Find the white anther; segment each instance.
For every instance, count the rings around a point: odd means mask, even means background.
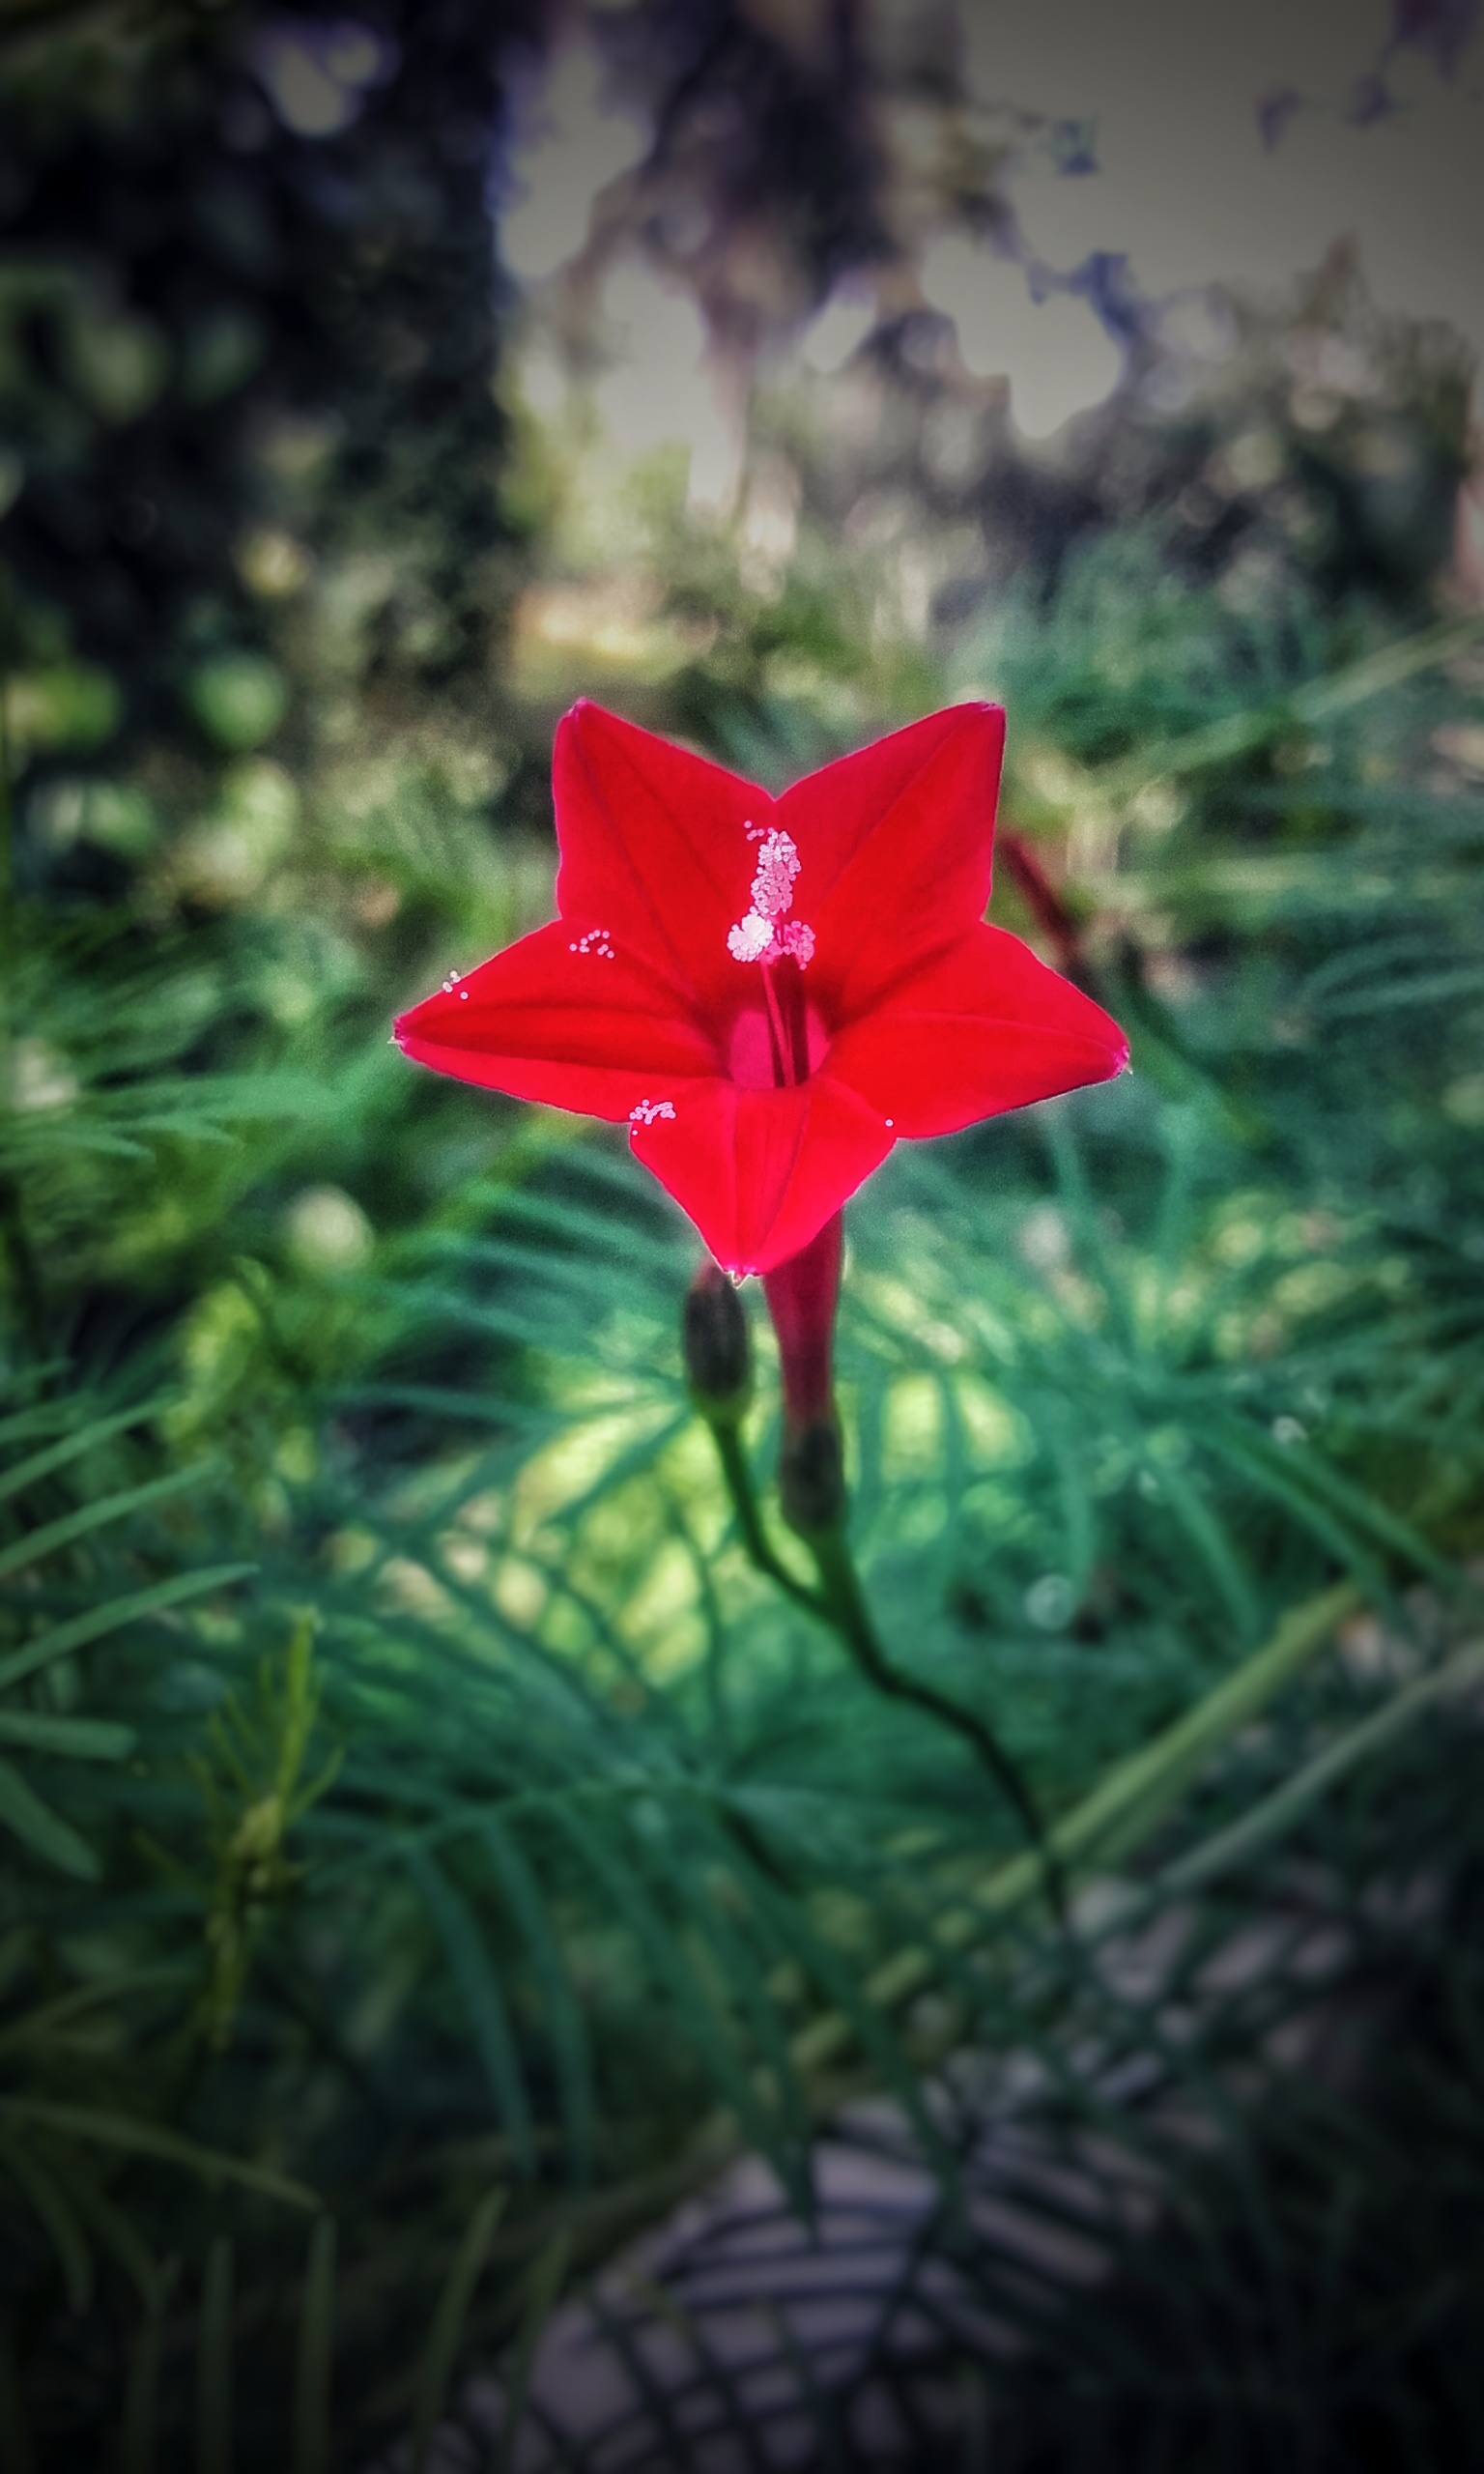
[[[673,1120],[676,1114],[672,1104],[667,1100],[644,1100],[637,1103],[629,1111],[629,1121],[647,1127],[662,1119]]]
[[[792,906],[793,887],[801,869],[796,845],[785,831],[775,828],[768,831],[761,840],[751,895],[753,910],[767,919],[775,919],[786,913]]]
[[[751,963],[761,959],[775,943],[775,932],[771,920],[754,911],[728,932],[728,949],[738,962]]]
[[[794,885],[800,872],[800,861],[794,840],[779,827],[764,829],[746,823],[747,837],[759,843],[748,914],[728,932],[728,950],[738,962],[773,964],[786,954],[803,969],[814,952],[814,933],[801,922],[780,929],[779,924],[792,907]]]

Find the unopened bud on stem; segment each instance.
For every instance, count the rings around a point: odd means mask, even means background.
[[[686,1298],[683,1322],[684,1356],[692,1395],[700,1413],[712,1422],[734,1423],[742,1417],[751,1397],[751,1358],[747,1319],[734,1284],[714,1261],[707,1260],[699,1268]]]

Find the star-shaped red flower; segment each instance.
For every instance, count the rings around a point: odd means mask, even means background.
[[[720,1264],[738,1273],[766,1273],[803,1249],[901,1136],[931,1136],[1120,1072],[1127,1043],[1109,1016],[1010,935],[984,923],[1005,717],[988,704],[958,705],[910,726],[772,796],[765,791],[584,701],[558,726],[554,763],[559,916],[402,1016],[395,1034],[406,1054],[466,1081],[629,1125],[632,1148],[692,1219]]]

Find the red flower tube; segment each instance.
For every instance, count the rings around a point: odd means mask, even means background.
[[[1120,1072],[1127,1045],[1110,1017],[1010,935],[984,923],[1005,718],[988,704],[959,705],[905,728],[773,796],[733,774],[583,701],[560,723],[554,754],[558,917],[401,1016],[395,1035],[407,1055],[447,1074],[522,1098],[628,1123],[632,1149],[687,1213],[724,1269],[769,1278],[770,1303],[800,1335],[785,1346],[785,1388],[828,1387],[828,1331],[819,1336],[823,1290],[797,1263],[899,1138],[931,1136]]]
[[[833,1398],[833,1335],[842,1250],[842,1217],[837,1211],[806,1248],[764,1276],[764,1287],[779,1344],[784,1400],[784,1435],[779,1466],[780,1493],[789,1524],[808,1538],[838,1529],[843,1521],[845,1503],[842,1455]]]

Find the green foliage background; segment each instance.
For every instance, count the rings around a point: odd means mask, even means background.
[[[1065,2134],[1153,2162],[1168,2203],[1090,2293],[1043,2294],[997,2260],[991,2238],[975,2271],[1035,2342],[996,2378],[1009,2463],[1466,2462],[1476,2426],[1484,650],[1445,574],[1467,378],[1438,334],[1385,326],[1338,262],[1281,312],[1238,309],[1231,357],[1173,412],[1131,388],[1070,450],[1068,477],[1018,463],[1001,405],[973,396],[921,311],[839,384],[870,388],[874,429],[798,371],[755,388],[752,497],[729,525],[688,513],[683,471],[663,453],[619,485],[578,378],[560,418],[538,419],[522,388],[529,318],[491,274],[487,146],[515,46],[541,31],[449,5],[375,20],[385,40],[364,110],[310,140],[269,113],[252,10],[19,13],[0,59],[11,172],[0,276],[8,787],[0,1146],[0,2431],[16,2465],[359,2466],[742,2142],[804,2202],[812,2139],[862,2086],[888,2090],[954,2176],[922,2100],[951,2053],[1036,2054]],[[1050,1935],[1011,1816],[959,1746],[890,1704],[749,1568],[676,1350],[695,1241],[611,1133],[413,1074],[385,1042],[397,1005],[547,914],[553,858],[545,762],[554,716],[581,690],[772,782],[986,684],[1013,729],[1006,819],[1064,884],[1082,968],[1131,1029],[1127,1081],[939,1144],[900,1151],[852,1207],[839,1369],[854,1481],[853,1534],[883,1635],[927,1680],[990,1717],[1024,1767],[1075,1876],[1185,1934],[1169,1973],[1122,1993],[1093,1924]],[[630,12],[623,74],[647,81],[663,140],[646,177],[712,180],[722,236],[743,228],[732,158],[684,140],[705,83],[747,72],[776,104],[757,124],[749,214],[771,233],[796,294],[880,251],[895,211],[870,94],[807,92],[802,69],[739,12],[696,60],[656,9]],[[1317,2004],[1305,1955],[1322,1926],[1326,2017],[1356,2022],[1344,2072],[1285,2072]],[[1374,381],[1315,423],[1303,372],[1325,335],[1367,355]],[[1148,2066],[1117,2104],[1068,2057],[1095,2035]],[[796,524],[782,557],[748,531],[757,494],[790,475]],[[1254,1982],[1218,1955],[1256,1918],[1283,1925]],[[773,1446],[768,1336],[751,1430],[760,1475]],[[951,413],[980,443],[945,480]],[[713,314],[728,309],[725,248],[707,263]]]

